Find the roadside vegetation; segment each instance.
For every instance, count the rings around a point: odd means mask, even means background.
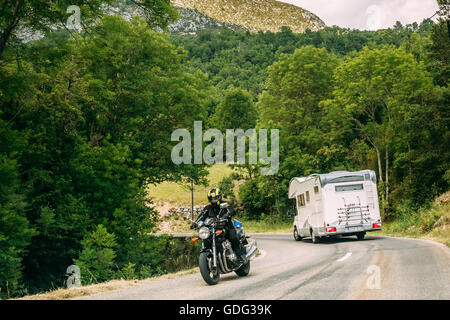
[[[415,210],[405,204],[400,210],[399,217],[394,221],[384,222],[382,231],[373,234],[378,234],[394,236],[399,236],[426,239],[436,241],[444,244],[450,248],[450,191],[438,197],[431,205]]]
[[[267,216],[262,216],[260,220],[249,220],[245,218],[240,218],[239,216],[235,217],[242,223],[247,234],[260,233],[292,233],[293,227],[293,219],[287,218],[282,219],[282,218]]]
[[[53,300],[74,299],[110,291],[123,289],[148,283],[154,281],[168,279],[172,279],[190,274],[199,273],[197,266],[193,268],[186,268],[181,271],[155,276],[150,278],[129,280],[124,279],[107,281],[102,283],[86,285],[79,288],[60,288],[48,291],[48,292],[33,295],[29,295],[19,298],[14,299],[16,300]]]

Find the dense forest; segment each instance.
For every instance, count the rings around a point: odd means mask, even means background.
[[[421,24],[402,26],[399,22],[392,28],[375,32],[329,27],[319,31],[295,34],[285,27],[281,33],[261,32],[256,34],[219,29],[202,30],[195,35],[172,35],[172,42],[188,50],[187,64],[194,70],[200,69],[209,76],[215,92],[208,106],[210,126],[223,128],[221,119],[232,119],[238,108],[257,114],[256,128],[279,128],[281,133],[280,170],[278,175],[269,177],[258,175],[258,167],[249,169],[248,181],[240,188],[240,196],[247,214],[256,219],[263,213],[284,214],[291,204],[286,198],[288,184],[292,177],[336,170],[356,170],[370,168],[377,172],[384,219],[396,218],[396,206],[418,208],[448,189],[450,174],[448,145],[449,109],[448,75],[449,43],[447,24],[443,21],[437,24],[425,19]],[[225,120],[227,128],[243,128],[242,119],[249,119],[240,114],[234,121]],[[223,103],[238,94],[250,93],[251,98],[242,98],[224,110]],[[248,107],[249,99],[253,100],[254,107]]]
[[[171,133],[178,128],[192,129],[195,120],[201,120],[212,128],[280,128],[280,170],[276,176],[260,176],[260,165],[246,166],[244,176],[234,175],[229,179],[246,179],[238,192],[244,214],[252,220],[264,215],[284,215],[291,205],[286,196],[291,177],[336,170],[372,169],[376,171],[384,220],[398,219],[448,190],[450,182],[449,148],[450,94],[448,86],[450,41],[446,12],[435,22],[429,20],[405,26],[398,23],[388,30],[362,31],[331,27],[315,32],[296,34],[285,28],[279,33],[253,33],[222,28],[209,28],[192,35],[161,33],[176,17],[176,13],[165,0],[146,2],[147,18],[134,18],[130,23],[119,16],[101,15],[100,4],[114,1],[94,1],[80,7],[86,24],[80,33],[51,28],[42,22],[55,23],[67,20],[66,8],[74,2],[61,1],[56,5],[30,1],[6,2],[0,17],[0,298],[20,296],[62,286],[66,267],[74,262],[82,268],[83,283],[98,282],[120,277],[143,278],[169,271],[165,259],[176,250],[194,250],[190,248],[175,248],[168,238],[148,238],[158,219],[145,186],[164,181],[202,181],[207,173],[206,166],[175,165],[171,161]],[[42,31],[45,37],[24,43],[16,35],[19,26]]]

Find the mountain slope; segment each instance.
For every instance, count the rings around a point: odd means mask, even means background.
[[[195,10],[219,22],[243,26],[245,28],[251,31],[269,31],[276,32],[280,31],[283,26],[287,26],[294,32],[301,33],[308,29],[315,31],[325,27],[324,22],[314,14],[302,8],[273,0],[171,0],[172,6]]]
[[[188,34],[194,34],[198,31],[207,28],[227,28],[235,30],[244,30],[246,29],[240,26],[227,23],[222,23],[201,13],[197,11],[179,7],[175,7],[181,17],[173,24],[169,26],[169,30],[171,33]]]

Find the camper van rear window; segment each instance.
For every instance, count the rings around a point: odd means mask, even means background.
[[[348,191],[363,190],[363,184],[357,184],[353,185],[347,185],[335,186],[335,191],[337,192]]]
[[[357,176],[350,176],[338,177],[330,180],[329,183],[336,183],[349,182],[364,181],[364,176],[360,175],[355,175]]]

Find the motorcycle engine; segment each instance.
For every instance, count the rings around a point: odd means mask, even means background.
[[[228,240],[227,240],[222,243],[222,244],[226,258],[231,262],[234,263],[237,261],[237,257],[232,248],[231,242]]]

